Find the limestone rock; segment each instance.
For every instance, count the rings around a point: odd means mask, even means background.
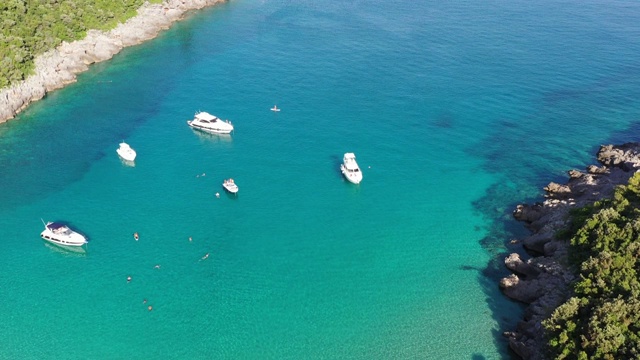
[[[584,175],[582,172],[574,169],[568,171],[568,174],[572,180],[574,179],[578,179]]]
[[[571,194],[571,188],[567,185],[562,185],[554,182],[550,182],[544,189],[545,191],[549,193],[548,195],[555,198],[565,198],[570,196]]]
[[[607,172],[607,168],[605,166],[599,167],[595,165],[591,165],[587,167],[587,171],[591,174],[604,174]]]
[[[539,254],[543,254],[544,252],[545,245],[553,240],[553,234],[546,232],[542,233],[538,233],[528,237],[523,240],[523,244],[526,249],[534,251]]]
[[[543,214],[542,210],[542,206],[539,204],[530,205],[526,204],[519,204],[513,212],[513,216],[518,220],[530,223],[535,221],[539,219]]]
[[[524,280],[514,274],[513,274],[508,277],[504,278],[500,281],[500,286],[505,294],[510,298],[528,304],[532,302],[538,298],[543,288],[543,284],[538,279],[528,280]]]
[[[518,253],[513,253],[505,258],[505,266],[514,272],[527,277],[533,277],[540,272],[528,263],[523,261]]]

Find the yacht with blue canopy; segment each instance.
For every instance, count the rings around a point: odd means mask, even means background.
[[[41,237],[45,240],[58,245],[67,246],[81,246],[88,243],[87,238],[81,234],[71,229],[63,223],[59,222],[46,222],[44,231],[41,233]]]

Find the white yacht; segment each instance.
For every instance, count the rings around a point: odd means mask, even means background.
[[[224,180],[223,185],[224,189],[233,194],[237,194],[237,193],[239,190],[238,186],[237,186],[232,178]]]
[[[206,112],[199,112],[195,114],[195,115],[193,120],[187,122],[190,127],[201,130],[206,132],[220,134],[228,134],[232,132],[234,128],[232,124],[228,120],[224,121],[215,116],[210,114]]]
[[[345,153],[343,159],[343,164],[341,164],[341,171],[347,180],[355,184],[359,184],[362,180],[363,176],[361,171],[356,161],[354,153]]]
[[[123,142],[119,144],[119,148],[116,150],[119,156],[123,158],[125,160],[133,162],[135,159],[137,154],[136,154],[135,150],[130,147],[127,143]]]
[[[87,243],[88,241],[84,236],[72,230],[67,226],[61,223],[57,222],[48,222],[45,226],[45,230],[41,233],[41,237],[45,240],[58,245],[69,246],[81,246]]]

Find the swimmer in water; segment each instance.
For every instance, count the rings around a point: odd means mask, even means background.
[[[135,232],[133,235],[135,240],[137,241],[139,240],[139,236],[138,232]]]
[[[209,253],[205,254],[201,259],[201,260],[205,260],[209,257]]]

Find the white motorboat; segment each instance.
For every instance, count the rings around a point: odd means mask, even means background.
[[[343,159],[343,164],[341,164],[341,171],[347,180],[355,184],[359,184],[362,180],[363,176],[361,171],[356,161],[354,153],[345,153]]]
[[[274,107],[273,106],[270,110],[275,112],[279,112],[280,110],[275,104]]]
[[[233,194],[237,194],[237,193],[239,190],[238,186],[237,186],[232,178],[224,180],[223,185],[224,189]]]
[[[193,120],[187,122],[190,127],[201,130],[206,132],[220,134],[227,134],[231,133],[234,129],[232,124],[228,120],[224,121],[215,116],[210,114],[206,112],[199,112],[195,114],[195,115]]]
[[[49,222],[45,224],[45,230],[41,233],[41,237],[45,240],[58,245],[69,246],[81,246],[87,243],[88,241],[85,236],[84,236],[79,233],[72,230],[64,224],[59,222]]]
[[[116,150],[119,156],[123,158],[125,160],[133,162],[135,159],[137,155],[134,149],[131,148],[127,143],[123,142],[119,144],[119,148]]]

